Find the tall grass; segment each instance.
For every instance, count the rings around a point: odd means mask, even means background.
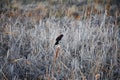
[[[26,80],[118,80],[120,79],[119,74],[120,76],[119,67],[119,47],[120,49],[119,43],[120,39],[119,34],[120,36],[119,31],[120,31],[118,25],[115,25],[114,22],[115,21],[114,17],[108,16],[105,12],[102,14],[91,15],[87,18],[79,20],[67,17],[66,16],[61,18],[57,17],[58,18],[54,17],[42,18],[37,19],[38,15],[34,15],[37,17],[33,17],[31,13],[31,15],[25,14],[28,12],[24,10],[22,12],[18,10],[15,15],[8,15],[9,11],[5,13],[0,15],[1,28],[0,31],[0,79],[3,80],[19,80],[17,79]],[[65,35],[64,36],[63,38],[60,42],[58,46],[53,45],[55,44],[56,37],[61,34]]]

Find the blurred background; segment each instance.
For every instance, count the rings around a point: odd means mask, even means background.
[[[5,8],[10,8],[14,6],[14,5],[21,4],[22,5],[31,4],[35,3],[33,4],[41,2],[47,2],[56,4],[60,4],[73,5],[77,5],[78,6],[79,5],[80,6],[88,4],[92,3],[91,4],[95,2],[97,2],[97,3],[102,5],[103,7],[106,3],[107,5],[107,2],[110,2],[110,5],[117,5],[115,6],[120,7],[120,0],[0,0],[0,9]]]
[[[0,0],[0,80],[120,80],[120,22],[120,0]],[[56,38],[61,34],[64,35],[58,46],[54,46]]]

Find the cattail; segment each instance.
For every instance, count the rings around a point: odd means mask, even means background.
[[[96,74],[95,76],[95,80],[98,80],[100,78],[100,74]]]
[[[80,17],[79,13],[75,12],[71,14],[74,16],[73,17],[77,20],[81,19],[80,18]]]
[[[58,59],[60,47],[59,44],[56,49],[56,51],[54,57],[54,62],[56,62],[57,57]]]

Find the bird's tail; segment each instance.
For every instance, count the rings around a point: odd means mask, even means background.
[[[58,41],[56,41],[55,45],[59,44],[58,43]]]

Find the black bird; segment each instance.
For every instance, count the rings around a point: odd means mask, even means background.
[[[55,45],[58,45],[60,40],[62,39],[63,35],[62,33],[61,35],[60,35],[56,38],[56,42]]]

